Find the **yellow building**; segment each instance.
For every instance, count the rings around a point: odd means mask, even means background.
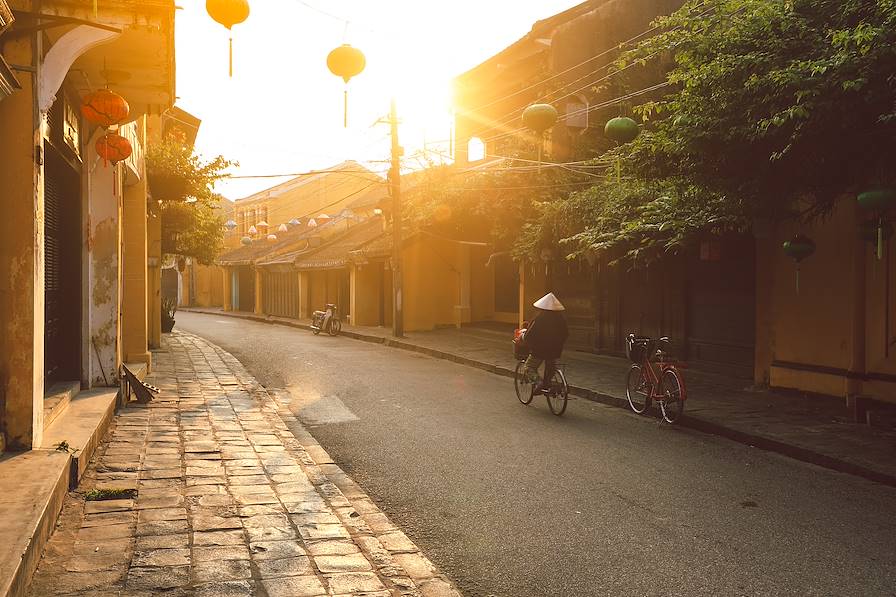
[[[22,505],[13,494],[0,504],[4,518],[16,521],[5,527],[0,563],[0,594],[18,594],[33,568],[71,478],[77,480],[110,420],[119,394],[120,366],[125,363],[142,372],[151,364],[150,346],[158,345],[159,226],[147,218],[147,189],[143,156],[145,147],[159,134],[160,116],[174,102],[174,1],[163,0],[141,3],[114,1],[89,2],[0,0],[0,195],[4,216],[0,221],[0,453],[0,486],[21,485]],[[112,165],[97,155],[96,142],[107,130],[87,123],[80,111],[83,96],[105,86],[125,97],[131,109],[128,118],[115,130],[129,141],[133,150],[129,158]],[[75,454],[52,449],[64,442]],[[14,517],[6,509],[19,507]]]

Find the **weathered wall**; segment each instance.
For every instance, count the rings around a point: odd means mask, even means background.
[[[495,280],[494,267],[485,265],[492,251],[490,247],[476,247],[471,250],[471,297],[472,321],[479,321],[491,320],[495,318]]]
[[[118,375],[119,334],[120,242],[120,201],[121,189],[118,165],[105,164],[97,158],[94,147],[95,138],[104,133],[99,129],[87,145],[86,154],[87,174],[87,190],[86,253],[87,271],[84,301],[88,330],[82,350],[87,366],[83,374],[87,387],[117,385]]]
[[[367,326],[379,326],[380,310],[382,299],[380,286],[382,263],[368,263],[352,268],[351,289],[352,302],[351,307],[352,316],[351,321],[352,325]]]
[[[213,265],[202,265],[194,262],[191,266],[187,267],[181,280],[182,288],[182,295],[185,305],[200,307],[224,307],[224,276],[221,266]]]
[[[458,303],[461,269],[457,261],[457,249],[454,243],[431,238],[418,237],[410,242],[403,252],[404,326],[406,331],[416,331],[429,330],[441,325],[452,325],[456,323],[455,307]]]
[[[144,362],[151,366],[151,354],[148,350],[149,344],[149,301],[150,295],[148,259],[147,185],[145,179],[138,179],[131,185],[124,187],[122,191],[122,261],[121,319],[122,323],[122,358],[127,362]],[[137,121],[138,139],[145,140],[145,120],[142,118]]]
[[[805,227],[779,226],[766,243],[765,271],[760,271],[758,280],[765,298],[761,304],[758,337],[768,337],[770,351],[757,351],[757,366],[769,371],[770,385],[836,396],[865,395],[896,404],[896,253],[893,240],[885,244],[883,259],[877,260],[875,241],[863,239],[861,224],[866,217],[858,208],[854,197],[843,197],[829,217]],[[800,269],[800,290],[796,291],[795,264],[781,252],[781,244],[797,231],[816,241],[817,253],[802,262]]]
[[[43,224],[44,210],[42,161],[38,158],[43,148],[43,141],[32,108],[34,98],[33,75],[23,73],[19,78],[23,88],[0,102],[0,130],[4,139],[0,146],[0,193],[4,208],[4,217],[0,219],[0,408],[0,422],[7,437],[7,445],[14,450],[40,446],[43,428],[43,348],[44,320]],[[4,54],[9,63],[31,64],[30,42],[26,39],[5,41]]]

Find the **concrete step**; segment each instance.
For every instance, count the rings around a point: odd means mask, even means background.
[[[43,549],[53,530],[69,486],[71,456],[67,453],[50,449],[39,449],[26,452],[7,453],[0,460],[0,487],[5,488],[0,494],[0,536],[3,540],[0,544],[0,597],[24,595],[26,587],[39,562]]]
[[[79,381],[62,381],[54,384],[44,392],[44,429],[48,428],[68,406],[71,400],[80,392],[81,386]]]
[[[39,562],[44,547],[52,532],[67,492],[75,487],[113,417],[119,388],[101,388],[78,393],[69,399],[67,406],[59,412],[44,432],[44,447],[25,452],[7,453],[0,457],[0,534],[3,539],[0,543],[0,597],[18,597],[25,594],[26,587]],[[58,449],[63,441],[66,449]]]
[[[47,428],[44,435],[44,446],[56,449],[63,442],[70,448],[72,458],[70,487],[75,488],[95,450],[113,417],[119,392],[119,388],[99,388],[79,393],[71,402],[66,411]]]

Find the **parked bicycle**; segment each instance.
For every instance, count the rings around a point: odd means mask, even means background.
[[[514,349],[514,355],[517,360],[514,376],[514,384],[517,397],[522,404],[527,405],[531,403],[536,393],[541,393],[546,396],[550,410],[554,415],[559,416],[565,412],[569,396],[569,388],[565,374],[565,364],[555,362],[555,368],[548,387],[536,392],[536,387],[540,379],[539,375],[531,373],[526,366],[526,360],[529,355],[529,350],[525,343],[525,336],[526,323],[524,327],[515,331],[513,343]]]
[[[671,342],[668,337],[662,337],[655,341],[651,338],[629,334],[626,343],[626,352],[632,364],[627,376],[626,397],[634,413],[643,414],[651,407],[653,400],[658,400],[663,420],[671,424],[677,423],[682,416],[687,395],[684,379],[675,362],[669,359],[668,355]],[[658,374],[655,368],[654,363],[659,370]]]
[[[341,330],[342,324],[335,304],[326,304],[325,309],[313,311],[311,329],[316,336],[323,331],[328,333],[332,336],[336,336]]]

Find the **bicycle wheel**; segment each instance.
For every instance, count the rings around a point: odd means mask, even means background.
[[[333,319],[330,323],[329,329],[329,333],[332,337],[338,335],[341,330],[341,320],[337,319]]]
[[[515,371],[514,378],[514,384],[517,397],[522,404],[527,405],[531,403],[533,398],[533,384],[529,383],[526,374],[525,361],[518,361]]]
[[[312,328],[312,331],[314,335],[319,335],[321,330],[319,329],[321,328]]]
[[[679,421],[683,413],[684,405],[683,384],[677,371],[673,369],[666,369],[661,376],[662,391],[664,396],[660,403],[663,419],[668,423],[673,424]]]
[[[549,408],[554,415],[559,416],[565,412],[567,406],[569,390],[564,373],[559,369],[554,372],[551,382],[551,390],[547,397]]]
[[[651,405],[651,392],[652,388],[645,378],[641,366],[637,364],[633,364],[629,371],[627,379],[626,396],[632,410],[638,414],[642,414],[646,412]]]

